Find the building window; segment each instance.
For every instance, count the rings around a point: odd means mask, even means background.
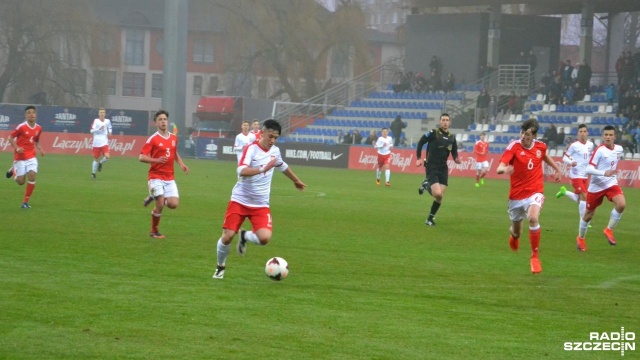
[[[214,56],[213,45],[210,40],[204,39],[194,39],[193,44],[193,63],[214,63]]]
[[[152,74],[152,92],[151,96],[155,98],[162,98],[163,94],[163,74]]]
[[[202,76],[194,76],[193,89],[193,95],[202,95],[202,83],[203,79]]]
[[[82,69],[65,69],[64,72],[65,76],[65,80],[67,81],[68,86],[67,88],[70,93],[77,94],[86,94],[87,90],[86,83],[86,76],[87,78],[86,70]]]
[[[144,65],[145,31],[134,29],[127,29],[125,35],[126,33],[126,39],[125,58],[124,60],[126,65]]]
[[[216,76],[212,76],[209,78],[208,95],[217,95],[217,93],[219,85],[219,78]]]
[[[130,96],[145,97],[145,73],[139,73],[125,72],[123,75],[123,85],[122,96]]]
[[[164,54],[164,39],[165,38],[161,37],[156,40],[156,51],[162,58]]]
[[[93,86],[93,93],[96,94],[104,93],[106,95],[116,95],[116,71],[110,71],[98,70],[94,71]]]
[[[331,76],[340,77],[348,77],[349,59],[348,48],[339,47],[335,47],[332,49],[331,64]]]

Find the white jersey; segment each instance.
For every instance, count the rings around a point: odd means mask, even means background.
[[[110,120],[106,119],[103,121],[98,118],[94,120],[90,131],[93,135],[93,147],[100,147],[108,145],[108,135],[112,133],[112,126]]]
[[[242,132],[236,136],[235,142],[233,147],[233,151],[237,154],[238,162],[241,160],[242,154],[245,147],[252,143],[256,141],[256,139],[255,134],[251,133],[246,134],[245,136]]]
[[[248,207],[269,207],[269,203],[271,183],[275,167],[282,172],[286,170],[288,166],[283,160],[279,148],[274,145],[268,150],[261,147],[258,142],[254,142],[246,147],[242,154],[242,157],[237,168],[238,180],[232,191],[231,200]],[[277,159],[274,167],[265,173],[261,173],[253,176],[239,176],[240,172],[244,167],[257,168],[262,168],[274,158]]]
[[[586,179],[588,177],[586,172],[590,157],[593,151],[594,144],[590,140],[583,143],[580,141],[575,141],[569,145],[563,156],[563,163],[570,164],[575,161],[577,166],[572,166],[570,170],[570,178]]]
[[[610,170],[615,170],[617,167],[618,161],[624,153],[622,146],[615,144],[612,150],[603,144],[596,148],[589,162],[589,169],[595,169],[596,171],[603,172]],[[592,174],[588,190],[591,193],[603,191],[615,185],[618,185],[617,177],[613,176],[607,177],[607,176]]]
[[[387,155],[391,153],[391,149],[393,146],[393,140],[391,136],[384,137],[380,136],[377,140],[374,146],[376,148],[379,155]]]

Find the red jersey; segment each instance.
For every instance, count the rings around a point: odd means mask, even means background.
[[[511,183],[509,197],[510,200],[520,200],[525,199],[536,193],[543,193],[544,189],[543,160],[546,154],[547,148],[546,144],[538,140],[534,140],[530,150],[523,147],[520,140],[515,140],[510,143],[505,150],[500,162],[509,165],[513,165],[514,171],[510,177]]]
[[[482,141],[478,140],[475,145],[473,150],[475,155],[476,155],[476,162],[480,163],[481,162],[487,161],[488,157],[487,155],[488,153],[489,143],[486,141]]]
[[[21,154],[15,151],[14,152],[14,161],[23,160],[27,160],[36,157],[36,151],[35,144],[39,142],[39,138],[42,131],[42,127],[36,123],[33,128],[25,121],[17,126],[15,130],[10,134],[10,138],[14,138],[17,146],[23,148],[23,152]]]
[[[157,132],[150,136],[141,150],[141,154],[154,158],[158,158],[165,156],[169,159],[164,163],[154,163],[150,164],[148,179],[170,180],[174,180],[174,165],[178,140],[177,136],[171,133],[166,138]]]
[[[251,130],[250,133],[254,134],[257,142],[258,141],[262,138],[261,137],[262,131],[260,130],[257,131]]]

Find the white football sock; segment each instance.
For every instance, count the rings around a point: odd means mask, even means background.
[[[567,190],[565,194],[565,196],[569,197],[569,198],[575,202],[579,202],[580,199],[578,194],[576,194],[573,192]]]
[[[608,227],[613,230],[620,220],[621,218],[622,213],[617,212],[614,207],[611,213],[609,222]]]
[[[390,169],[386,169],[388,170],[385,170],[385,176],[386,182],[389,182],[390,180]]]
[[[225,265],[226,259],[228,257],[230,250],[230,243],[229,245],[225,245],[222,243],[222,239],[220,238],[217,243],[217,261],[218,265],[223,266]]]
[[[584,239],[585,238],[589,223],[590,222],[585,222],[585,221],[581,219],[580,221],[579,230],[579,237]]]
[[[258,245],[262,245],[257,235],[252,231],[246,231],[244,235],[245,240],[254,243]]]
[[[98,166],[98,162],[94,160],[92,164],[92,174],[95,174],[97,172]]]
[[[101,165],[102,164],[108,161],[109,159],[105,157],[103,157],[100,161]]]
[[[376,172],[376,179],[378,179],[379,180],[381,176],[381,172],[380,169],[377,169]]]
[[[586,211],[586,201],[580,201],[579,204],[579,212],[581,220],[583,218]]]

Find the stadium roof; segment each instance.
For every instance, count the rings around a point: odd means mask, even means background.
[[[503,5],[527,4],[527,14],[538,15],[569,14],[580,14],[585,0],[413,0],[413,5],[419,8],[451,7]],[[595,13],[616,13],[640,11],[640,0],[593,0],[595,7]]]

